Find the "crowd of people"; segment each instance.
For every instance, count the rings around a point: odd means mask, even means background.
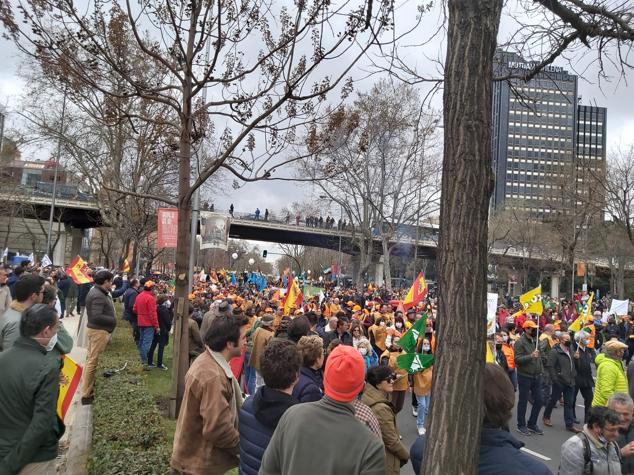
[[[190,365],[176,429],[171,464],[175,472],[186,474],[221,474],[237,466],[242,474],[316,473],[398,473],[410,459],[416,473],[423,473],[434,365],[411,372],[398,363],[407,334],[417,324],[414,353],[433,356],[436,344],[437,300],[431,293],[410,308],[402,308],[404,291],[390,292],[383,288],[342,289],[328,283],[319,295],[288,303],[281,282],[268,282],[263,288],[247,276],[212,270],[196,274],[187,309]],[[627,315],[608,315],[608,298],[593,302],[593,319],[584,321],[581,330],[569,332],[588,297],[582,293],[569,302],[543,298],[544,313],[540,315],[523,313],[513,298],[501,298],[490,343],[494,362],[486,364],[483,396],[484,412],[478,472],[482,474],[514,473],[549,474],[549,468],[521,450],[522,438],[539,436],[559,423],[553,410],[560,405],[563,425],[572,435],[562,446],[559,474],[634,473],[634,362],[630,362],[634,348],[634,326]],[[28,264],[0,269],[0,473],[51,473],[64,425],[55,412],[62,355],[70,353],[74,342],[63,326],[63,316],[83,313],[88,350],[81,383],[81,403],[90,404],[95,400],[95,370],[118,320],[114,301],[119,298],[144,370],[167,370],[162,357],[170,337],[174,306],[171,276],[129,277],[103,269],[90,270],[93,282],[79,285],[72,295],[63,269],[33,267]],[[419,438],[409,447],[403,443],[396,418],[410,398]],[[511,431],[511,417],[517,401],[516,431]],[[579,393],[584,402],[582,414],[575,403]]]

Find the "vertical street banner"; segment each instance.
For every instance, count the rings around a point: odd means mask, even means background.
[[[202,211],[200,213],[200,233],[201,239],[200,250],[216,248],[224,250],[228,250],[229,225],[230,227],[229,217],[222,214],[210,212]]]
[[[498,293],[487,293],[487,336],[492,336],[495,332],[495,320],[497,309],[498,297]]]
[[[157,243],[157,249],[166,248],[176,248],[177,244],[178,226],[178,210],[175,208],[158,208]]]

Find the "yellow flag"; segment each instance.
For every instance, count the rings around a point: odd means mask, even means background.
[[[569,331],[577,332],[581,330],[586,323],[590,323],[592,320],[592,311],[593,291],[590,295],[578,317],[569,327]]]
[[[543,312],[543,307],[541,293],[542,293],[541,285],[536,288],[520,296],[519,300],[522,305],[524,311],[529,313],[533,313],[541,315]]]
[[[491,345],[489,341],[488,341],[484,344],[486,344],[486,351],[485,362],[488,363],[495,363],[495,359],[493,353],[491,349]]]

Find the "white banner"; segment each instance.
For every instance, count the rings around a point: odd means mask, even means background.
[[[226,251],[228,249],[229,223],[229,218],[224,215],[216,213],[201,211],[200,214],[200,219],[201,223],[200,230],[201,242],[200,249],[220,248]]]
[[[492,336],[495,332],[495,323],[496,315],[498,300],[498,293],[487,293],[487,336]]]
[[[611,305],[610,309],[609,314],[612,314],[621,316],[628,315],[629,307],[629,300],[621,300],[613,299]]]

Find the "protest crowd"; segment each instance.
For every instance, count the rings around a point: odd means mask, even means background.
[[[392,292],[369,285],[362,291],[341,288],[332,283],[302,286],[288,271],[276,280],[259,274],[206,269],[196,272],[188,306],[189,369],[174,438],[171,468],[179,474],[223,474],[238,466],[240,474],[398,474],[410,460],[416,474],[421,473],[428,432],[436,339],[437,299],[420,274],[410,289]],[[526,437],[539,437],[561,423],[572,434],[561,448],[559,474],[634,474],[634,327],[629,318],[629,304],[583,292],[568,300],[550,299],[538,288],[516,299],[500,295],[495,315],[489,323],[483,398],[484,410],[478,469],[479,474],[551,474],[543,463],[520,450]],[[86,339],[88,351],[79,389],[82,404],[89,405],[98,397],[94,387],[97,364],[118,322],[115,300],[121,302],[123,320],[128,322],[145,372],[167,370],[162,357],[171,337],[173,313],[173,276],[158,273],[142,277],[82,265],[78,275],[76,262],[66,268],[38,267],[28,263],[0,268],[0,474],[55,474],[55,460],[64,425],[57,408],[63,360],[79,337]],[[419,436],[409,448],[403,443],[395,417],[407,406],[412,408]],[[83,314],[82,336],[71,337],[64,327],[63,318]],[[575,403],[579,395],[584,402],[582,411]],[[510,420],[516,406],[516,421]]]

